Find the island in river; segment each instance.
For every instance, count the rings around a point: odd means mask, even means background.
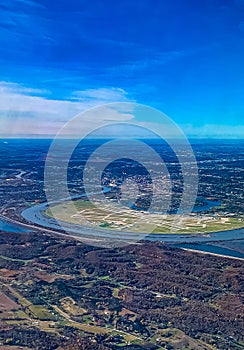
[[[45,210],[44,214],[48,216],[53,217],[58,220],[83,226],[95,227],[122,231],[127,232],[157,233],[183,234],[199,233],[204,234],[215,232],[238,229],[243,227],[244,223],[243,217],[224,217],[217,215],[194,213],[179,215],[153,213],[146,211],[133,210],[125,206],[118,205],[117,203],[106,201],[106,203],[100,201],[93,203],[87,200],[80,199],[73,201],[66,201]]]

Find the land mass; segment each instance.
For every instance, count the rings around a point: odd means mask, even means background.
[[[39,232],[20,233],[1,232],[0,239],[0,345],[4,349],[22,349],[61,350],[98,349],[102,350],[133,349],[192,349],[201,350],[228,349],[239,350],[243,348],[244,340],[242,331],[244,310],[242,302],[243,280],[243,261],[228,258],[193,253],[171,248],[161,243],[143,242],[116,249],[107,249],[91,247],[68,237],[62,238]]]
[[[95,203],[85,200],[76,200],[61,203],[46,210],[44,214],[51,217],[54,217],[59,220],[83,226],[99,227],[100,228],[132,232],[175,234],[193,234],[200,233],[205,234],[215,232],[238,229],[244,227],[244,222],[243,217],[225,217],[214,214],[209,214],[193,213],[186,215],[164,215],[145,211],[133,210],[127,207],[119,205],[116,203],[107,201],[105,205],[101,200]]]

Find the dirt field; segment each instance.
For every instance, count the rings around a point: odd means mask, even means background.
[[[1,293],[0,296],[0,311],[6,311],[17,310],[21,307],[19,305],[3,293]]]
[[[46,273],[48,272],[42,271],[37,271],[36,273],[35,271],[35,276],[41,280],[42,280],[48,283],[52,283],[57,279],[62,278],[60,279],[68,280],[72,278],[71,276],[66,275],[50,274]]]

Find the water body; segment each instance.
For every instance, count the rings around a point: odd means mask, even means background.
[[[204,199],[204,203],[203,205],[195,206],[192,211],[194,213],[198,213],[211,210],[212,209],[221,205],[221,202],[217,201]],[[138,207],[134,204],[133,203],[129,203],[129,205],[128,205],[131,209],[140,211],[142,210],[147,211],[147,208],[144,208]],[[182,214],[185,212],[181,211],[177,211],[178,214]],[[174,213],[176,213],[175,211]],[[149,211],[150,213],[150,210]]]
[[[108,230],[96,227],[88,227],[62,221],[56,221],[54,218],[44,215],[45,210],[50,206],[45,202],[26,209],[22,213],[23,218],[30,222],[55,230],[65,229],[69,233],[76,235],[79,237],[85,236],[90,238],[95,237],[118,239],[125,239],[139,240],[144,239],[154,241],[189,243],[202,242],[202,243],[209,242],[223,241],[240,239],[244,239],[244,228],[234,230],[215,232],[207,234],[152,234],[145,234],[133,232],[126,232],[115,230]],[[53,205],[68,200],[64,199],[57,202],[52,202]],[[72,199],[82,197],[81,195],[72,197]]]
[[[221,205],[221,202],[217,201],[204,199],[204,205],[200,206],[196,206],[192,211],[196,213],[206,211],[212,210],[210,209],[217,207]]]
[[[222,255],[230,256],[238,258],[243,258],[244,260],[244,254],[240,252],[230,249],[214,245],[206,244],[189,244],[186,243],[182,244],[178,244],[172,245],[172,247],[188,249],[191,249],[206,252]]]
[[[0,231],[10,232],[19,233],[24,233],[29,232],[29,231],[17,225],[11,223],[5,220],[0,217]]]
[[[90,227],[84,227],[77,225],[59,221],[59,222],[52,218],[44,215],[43,213],[48,207],[48,203],[40,203],[23,211],[22,215],[26,220],[51,229],[58,230],[65,227],[68,233],[75,236],[80,237],[84,236],[85,237],[95,238],[99,237],[104,238],[121,239],[131,239],[135,241],[143,239],[153,241],[162,241],[166,243],[172,243],[172,247],[197,250],[216,254],[239,258],[244,258],[244,254],[236,250],[222,247],[213,243],[217,241],[233,241],[239,239],[244,239],[244,229],[242,229],[212,233],[207,235],[195,234],[182,235],[172,234],[155,234],[143,235],[139,233],[129,233],[112,230],[107,230]],[[21,233],[30,232],[23,227],[11,223],[0,217],[0,230],[7,232]],[[213,242],[212,244],[208,244],[209,242]]]
[[[204,240],[207,241],[214,239],[216,236],[209,238],[196,235],[195,234],[193,238],[191,234],[186,238],[187,234],[183,239],[182,235],[159,235],[151,234],[145,237],[146,240],[157,241],[172,242],[172,247],[183,249],[190,249],[204,252],[209,253],[207,252],[221,255],[244,259],[244,254],[239,251],[216,245],[214,243],[210,244],[198,243]],[[71,227],[67,227],[68,232],[81,236],[82,234],[90,236],[93,235],[107,238],[111,231],[97,230],[89,227],[79,228],[74,227],[75,225],[70,225]],[[40,224],[41,219],[43,225],[43,220],[49,219],[43,226],[50,228],[56,229],[60,229],[60,224],[53,219],[43,216],[41,212],[37,213],[30,212],[29,209],[35,208],[37,206],[27,209],[23,216],[30,218],[30,213],[34,214],[34,218],[36,223]],[[22,233],[31,232],[17,225],[8,222],[0,217],[0,230],[7,232]],[[219,237],[223,241],[233,240],[237,238],[244,238],[244,229],[237,230],[221,232]],[[121,232],[113,231],[110,235],[114,238],[121,238]],[[132,234],[134,239],[141,239],[140,234]],[[41,208],[44,209],[44,204],[46,209],[46,203],[43,203]],[[180,243],[179,242],[189,240],[188,243]],[[240,244],[242,244],[244,240],[240,240]],[[126,238],[126,233],[124,233],[124,238]],[[31,214],[32,220],[33,218]]]

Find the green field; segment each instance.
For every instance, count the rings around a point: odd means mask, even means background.
[[[154,214],[147,212],[132,210],[130,208],[119,206],[114,203],[107,203],[97,202],[96,205],[88,201],[81,200],[70,202],[66,202],[55,206],[44,213],[49,216],[55,216],[56,219],[71,223],[78,224],[84,226],[98,227],[100,228],[118,230],[124,232],[133,232],[166,234],[168,233],[177,234],[185,234],[183,233],[193,234],[200,233],[205,234],[213,232],[231,230],[241,228],[244,226],[243,218],[227,217],[228,216],[221,217],[213,214],[205,215],[193,213],[187,216],[177,215],[170,215]],[[75,206],[75,211],[73,210]]]
[[[43,320],[53,320],[55,319],[54,315],[53,315],[44,307],[40,305],[33,305],[29,306],[29,309],[34,316],[38,319]]]

